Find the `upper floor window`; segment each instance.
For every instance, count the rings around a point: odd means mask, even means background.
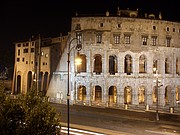
[[[20,54],[20,49],[18,49],[18,57]]]
[[[153,30],[156,30],[157,29],[156,26],[153,26]]]
[[[100,22],[99,27],[103,27],[103,23],[101,23]]]
[[[31,52],[34,52],[34,48],[31,48]]]
[[[101,43],[102,41],[102,33],[97,33],[96,35],[96,39],[97,43]]]
[[[25,53],[28,53],[28,48],[26,48],[22,51]]]
[[[142,45],[147,45],[147,42],[148,36],[142,36]]]
[[[175,28],[173,28],[173,32],[175,32]]]
[[[124,35],[124,40],[125,44],[130,44],[130,35]]]
[[[115,44],[119,44],[120,42],[120,36],[121,35],[118,34],[114,35],[114,42]]]
[[[18,47],[21,47],[21,44],[18,44]]]
[[[157,40],[157,36],[153,36],[151,37],[152,39],[152,45],[155,46],[156,46],[157,42],[156,44]]]
[[[170,31],[169,26],[168,28],[167,26],[166,31]]]
[[[171,41],[171,37],[166,37],[166,46],[169,47],[170,47]]]

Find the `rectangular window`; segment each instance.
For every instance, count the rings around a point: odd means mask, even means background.
[[[25,53],[28,53],[28,48],[26,48],[22,51]]]
[[[118,34],[116,35],[114,35],[114,42],[115,44],[119,44],[120,42],[120,35]]]
[[[26,61],[25,60],[25,58],[22,58],[22,62]]]
[[[171,41],[171,37],[166,37],[166,46],[169,47],[170,47]]]
[[[102,33],[97,33],[96,38],[97,43],[101,43],[102,41]]]
[[[21,47],[21,44],[18,44],[18,47]]]
[[[21,61],[20,60],[20,58],[17,58],[17,62]]]
[[[147,41],[148,37],[146,36],[142,36],[142,45],[147,45]]]
[[[18,49],[18,56],[20,56],[20,49]]]
[[[34,48],[31,48],[31,53],[35,52],[34,51]]]
[[[130,35],[125,35],[124,38],[125,44],[130,44]]]
[[[156,46],[157,36],[152,36],[152,45],[155,46]]]

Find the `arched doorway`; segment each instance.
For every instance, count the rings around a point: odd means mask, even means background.
[[[82,85],[80,85],[77,90],[77,94],[78,92],[77,96],[77,100],[84,101],[86,100],[86,87]]]
[[[130,86],[126,86],[124,89],[124,104],[131,104],[132,102],[132,88]]]
[[[109,98],[109,103],[116,103],[117,99],[116,100],[117,90],[115,86],[111,86],[109,89],[109,94],[108,92]]]
[[[102,90],[100,86],[95,86],[95,102],[102,102]]]

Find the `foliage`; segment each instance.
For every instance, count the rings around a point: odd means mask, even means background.
[[[15,99],[13,99],[9,96],[3,93],[3,91],[0,91],[0,134],[3,135],[25,135],[23,134],[30,135],[55,135],[60,134],[60,126],[61,128],[60,121],[60,114],[57,114],[55,108],[51,107],[46,96],[44,98],[40,92],[37,96],[35,93],[35,90],[33,90],[25,95],[20,95]]]

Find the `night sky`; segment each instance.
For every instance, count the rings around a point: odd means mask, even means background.
[[[65,34],[70,31],[71,17],[75,15],[76,11],[79,14],[104,14],[108,10],[111,14],[116,14],[117,8],[124,9],[136,10],[138,8],[139,12],[143,14],[146,13],[152,13],[156,15],[161,11],[163,19],[175,21],[180,21],[180,10],[178,5],[178,0],[38,0],[11,0],[7,0],[0,3],[0,18],[1,16],[0,23],[0,47],[1,45],[0,54],[0,65],[6,66],[10,68],[14,67],[14,43],[23,40],[28,40],[32,35],[36,35],[40,34],[46,37],[52,37],[59,36],[60,33]]]

